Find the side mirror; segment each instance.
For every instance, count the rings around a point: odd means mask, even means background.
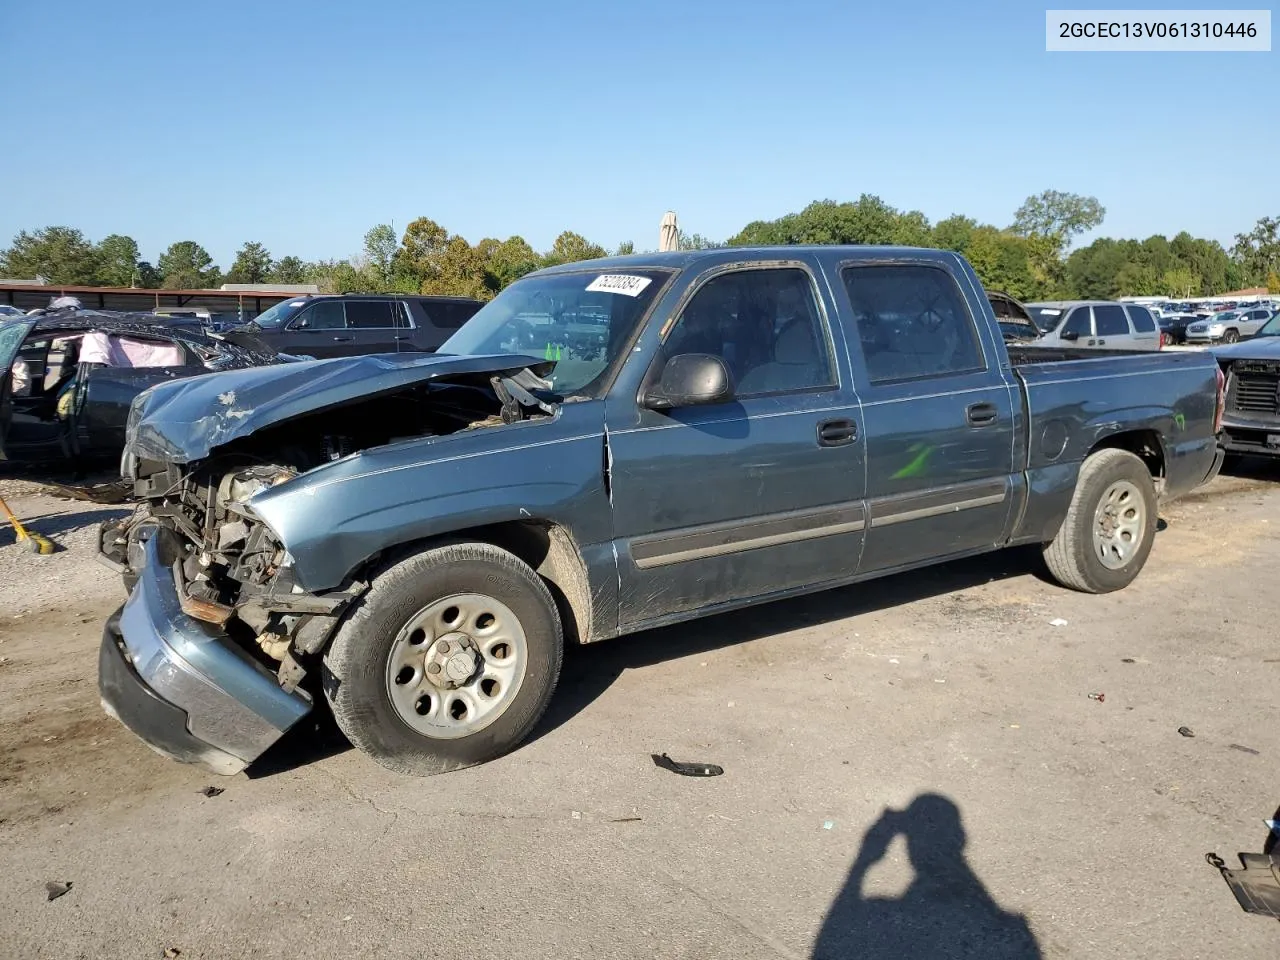
[[[1068,341],[1077,341],[1079,338],[1079,332],[1072,330],[1070,331],[1063,331],[1061,334],[1061,339]]]
[[[658,384],[647,392],[643,399],[643,406],[650,409],[663,410],[729,402],[735,397],[732,376],[722,358],[709,354],[691,353],[673,356],[665,364]]]

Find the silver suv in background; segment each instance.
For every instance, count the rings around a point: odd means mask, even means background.
[[[1197,343],[1220,342],[1228,344],[1252,337],[1261,329],[1275,313],[1270,307],[1253,307],[1222,312],[1189,325],[1186,329],[1186,339],[1188,343]]]
[[[1150,311],[1143,306],[1109,301],[1058,301],[1026,304],[1037,327],[1044,331],[1043,336],[1027,346],[1065,348],[1084,348],[1118,350],[1159,350],[1162,345],[1162,336]]]

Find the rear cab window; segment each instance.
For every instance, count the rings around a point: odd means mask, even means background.
[[[884,384],[986,371],[987,367],[977,329],[954,278],[942,267],[924,264],[881,264],[864,266],[846,265],[841,271],[870,383]]]

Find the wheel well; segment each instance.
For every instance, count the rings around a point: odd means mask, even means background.
[[[591,590],[585,566],[575,540],[566,528],[548,521],[528,520],[501,523],[454,531],[444,537],[402,544],[378,557],[371,558],[372,563],[385,562],[388,556],[402,556],[429,547],[442,540],[485,542],[509,551],[530,566],[546,583],[557,605],[567,644],[587,643],[591,636],[592,612]]]
[[[1139,457],[1146,465],[1153,478],[1158,479],[1165,477],[1165,468],[1164,453],[1159,434],[1155,430],[1145,429],[1124,432],[1107,436],[1096,443],[1089,451],[1090,455],[1099,450],[1106,449],[1119,449],[1128,451]]]

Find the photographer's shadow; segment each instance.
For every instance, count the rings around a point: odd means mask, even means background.
[[[830,907],[814,947],[813,960],[877,960],[881,958],[970,958],[986,960],[1038,960],[1042,953],[1024,917],[1001,909],[969,866],[964,855],[965,837],[959,810],[951,800],[938,794],[921,794],[903,811],[887,809],[867,832],[846,883]],[[904,835],[915,876],[908,889],[898,898],[864,897],[862,889],[869,869],[884,857],[891,842],[898,834]]]

